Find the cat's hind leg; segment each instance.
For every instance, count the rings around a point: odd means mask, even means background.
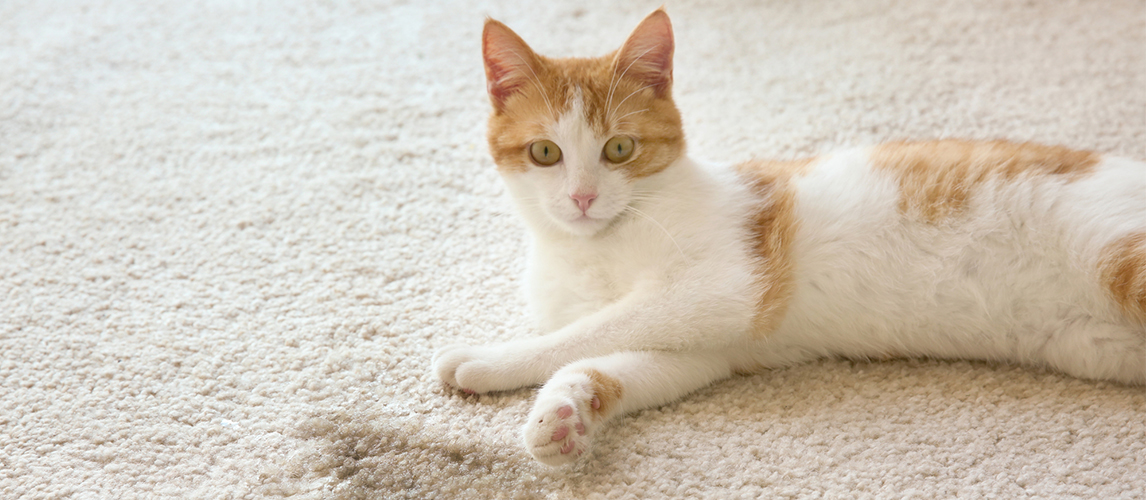
[[[732,374],[731,356],[725,351],[688,351],[682,352],[637,351],[617,353],[573,362],[557,371],[539,391],[523,432],[524,445],[536,459],[546,464],[555,466],[571,462],[590,450],[594,434],[603,424],[613,418],[630,412],[671,402],[686,394]]]
[[[1042,362],[1056,369],[1077,377],[1096,380],[1111,380],[1127,384],[1140,385],[1146,383],[1146,325],[1131,326],[1092,320],[1081,320],[1074,323],[1072,332],[1051,337],[1039,346],[1038,354]]]

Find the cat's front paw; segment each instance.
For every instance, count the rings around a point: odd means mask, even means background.
[[[589,378],[582,374],[565,374],[559,373],[540,390],[523,432],[524,444],[535,459],[548,465],[557,466],[572,462],[589,450],[592,443],[592,435],[601,405],[600,399],[593,392]]]
[[[471,394],[514,389],[527,385],[531,383],[515,372],[515,366],[511,356],[506,355],[507,348],[502,345],[474,346],[456,344],[439,349],[435,354],[432,361],[435,373],[439,379],[450,386]]]

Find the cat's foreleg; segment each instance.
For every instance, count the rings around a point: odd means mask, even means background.
[[[622,352],[578,361],[561,368],[539,391],[523,432],[524,445],[536,459],[549,465],[558,465],[571,462],[590,450],[594,434],[607,420],[641,409],[658,406],[675,400],[686,394],[732,374],[732,358],[727,351],[707,351],[663,352],[658,351]]]
[[[578,360],[624,351],[673,351],[714,350],[730,345],[748,332],[751,320],[752,303],[713,295],[707,301],[704,294],[691,290],[682,290],[677,293],[635,293],[622,300],[547,335],[482,346],[455,345],[442,348],[435,354],[433,363],[436,374],[445,383],[468,392],[484,392],[513,389],[543,383],[565,365]]]

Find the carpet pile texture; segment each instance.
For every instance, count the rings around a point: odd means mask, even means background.
[[[621,418],[600,433],[594,452],[575,466],[552,469],[534,462],[518,442],[533,390],[470,397],[444,388],[428,369],[433,349],[454,342],[484,343],[533,334],[518,290],[527,234],[510,209],[483,138],[487,111],[479,36],[485,15],[505,21],[544,55],[585,56],[610,52],[659,1],[331,1],[232,2],[11,0],[0,3],[0,497],[13,499],[290,498],[1142,498],[1146,487],[1146,396],[1141,388],[1089,382],[1031,369],[962,361],[826,361],[723,381],[670,405]],[[721,161],[795,157],[886,140],[955,137],[1036,141],[1146,159],[1146,3],[1140,0],[1037,2],[1010,0],[697,2],[669,2],[677,37],[675,90],[694,157]]]

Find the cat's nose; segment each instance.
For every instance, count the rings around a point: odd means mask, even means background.
[[[583,213],[586,213],[592,202],[597,196],[597,194],[592,192],[579,193],[570,194],[570,198],[575,201]]]

